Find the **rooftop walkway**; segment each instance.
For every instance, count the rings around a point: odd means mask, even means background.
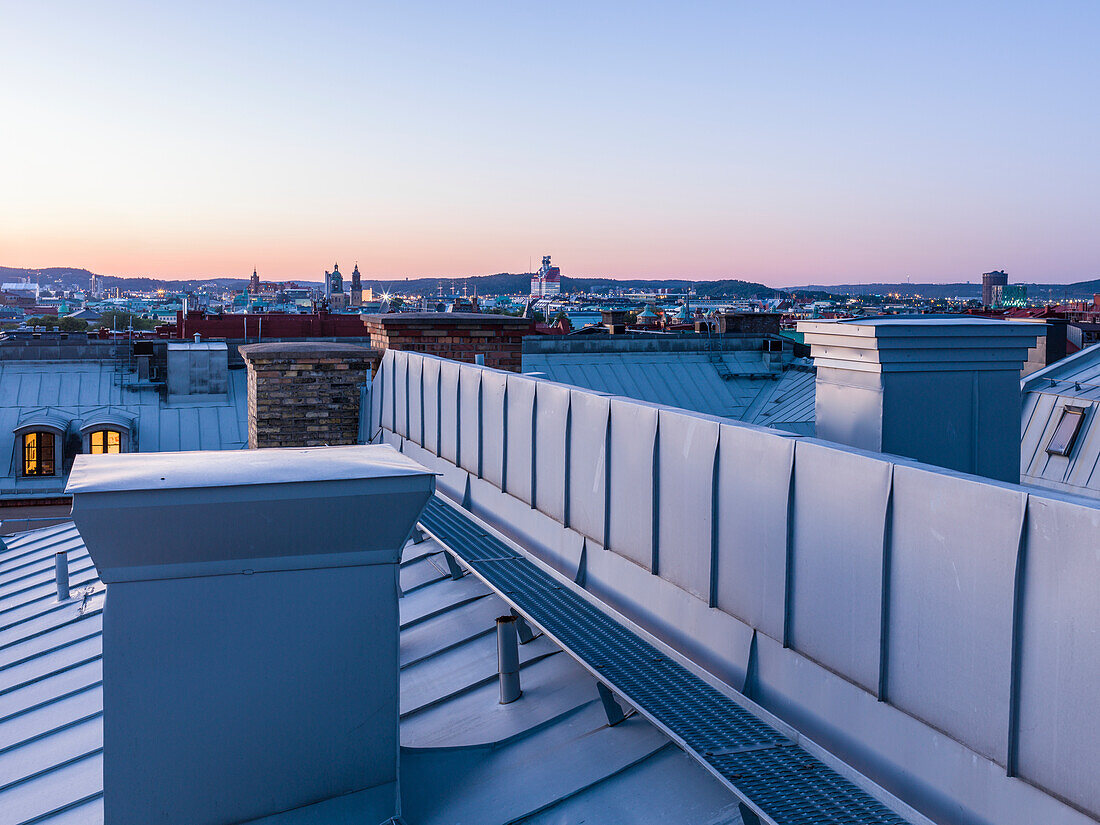
[[[742,820],[748,825],[762,822],[771,825],[902,825],[908,821],[834,771],[795,742],[711,686],[486,531],[471,518],[436,495],[429,503],[420,518],[420,527],[444,547],[611,690],[621,696],[717,776],[740,799]]]

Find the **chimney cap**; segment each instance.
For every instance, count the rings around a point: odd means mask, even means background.
[[[950,315],[897,315],[823,320],[804,320],[797,323],[797,331],[813,334],[856,336],[871,338],[926,336],[984,336],[994,332],[999,335],[1034,336],[1035,332],[1014,320],[993,319],[976,316]]]
[[[73,517],[104,583],[253,572],[395,562],[423,506],[434,489],[435,475],[387,445],[355,445],[323,448],[293,448],[167,453],[129,453],[76,457],[67,490],[73,497]]]
[[[818,368],[837,368],[869,372],[921,372],[931,370],[1019,370],[1040,333],[1040,328],[1033,324],[964,316],[889,316],[823,321],[798,321],[797,330],[802,333]]]
[[[254,449],[245,451],[200,451],[145,453],[123,453],[76,457],[66,488],[66,494],[104,492],[147,491],[267,484],[289,484],[338,480],[360,480],[386,477],[431,475],[427,469],[390,447],[365,445],[327,447]]]
[[[247,360],[252,357],[279,360],[299,358],[353,357],[364,358],[380,357],[382,351],[357,344],[333,342],[273,342],[243,345],[237,351]]]

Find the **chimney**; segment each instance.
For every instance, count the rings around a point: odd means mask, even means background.
[[[228,385],[228,352],[225,342],[199,342],[197,334],[195,343],[173,342],[167,343],[167,390],[169,403],[211,396],[226,396]]]
[[[890,316],[879,318],[832,321],[799,321],[798,328],[811,348],[816,368],[816,434],[820,438],[871,451],[891,453],[935,465],[1013,483],[1019,482],[1020,447],[1021,369],[1040,331],[1032,324],[962,316]]]
[[[391,349],[419,352],[468,363],[474,363],[474,353],[484,354],[487,367],[519,373],[521,367],[523,337],[535,332],[532,319],[504,315],[470,312],[429,313],[408,312],[385,314],[369,314],[361,316],[372,346],[380,350]]]
[[[373,823],[397,815],[398,737],[398,564],[401,550],[434,486],[434,476],[387,445],[328,448],[77,456],[66,491],[73,496],[73,518],[107,588],[103,619],[104,811],[110,825],[228,825],[282,812],[341,795],[371,789]]]
[[[369,385],[373,367],[379,362],[380,352],[359,345],[323,342],[288,342],[245,345],[238,348],[247,365],[249,448],[351,445],[359,441],[360,389],[365,383]]]
[[[761,312],[723,312],[718,314],[718,332],[724,334],[734,333],[751,334],[769,334],[779,335],[780,328],[781,313]]]

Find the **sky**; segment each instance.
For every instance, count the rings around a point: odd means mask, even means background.
[[[317,279],[337,261],[348,271],[356,260],[367,279],[526,272],[548,253],[566,276],[736,278],[775,286],[883,281],[964,281],[1003,268],[1015,282],[1067,282],[1100,277],[1100,4],[1092,0],[1033,2],[740,2],[415,2],[234,2],[0,0],[0,266],[81,266],[103,274],[165,278],[244,277],[256,267],[264,279]]]

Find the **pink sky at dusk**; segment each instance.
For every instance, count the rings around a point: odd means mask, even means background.
[[[983,271],[1004,267],[1016,281],[1065,282],[1100,277],[1100,162],[1092,144],[1100,119],[1095,106],[1100,15],[1093,3],[1007,4],[992,21],[985,6],[946,3],[906,10],[850,1],[827,10],[693,3],[632,12],[628,3],[566,4],[550,9],[502,4],[460,9],[443,3],[396,6],[327,2],[180,6],[116,3],[108,14],[79,3],[21,4],[6,11],[0,38],[1,153],[10,160],[0,168],[0,266],[79,266],[104,274],[166,278],[244,277],[256,266],[264,279],[318,279],[336,261],[349,270],[357,259],[366,278],[453,277],[524,271],[550,253],[566,276],[737,278],[778,286],[811,283],[978,280]]]

